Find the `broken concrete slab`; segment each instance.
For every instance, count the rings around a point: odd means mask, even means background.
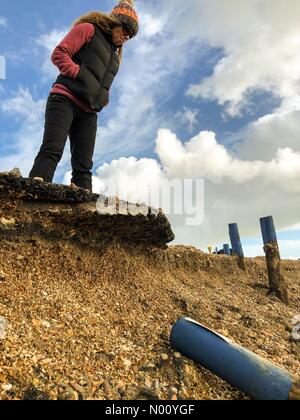
[[[117,239],[130,243],[140,243],[152,245],[163,246],[175,239],[170,223],[160,208],[157,210],[144,204],[136,204],[123,201],[116,197],[108,197],[87,192],[82,189],[72,189],[67,186],[36,181],[28,178],[24,178],[8,173],[0,174],[0,219],[6,222],[0,225],[0,236],[27,236],[40,235],[45,237],[77,240],[83,243],[97,244],[98,242]],[[5,223],[13,219],[15,223]]]

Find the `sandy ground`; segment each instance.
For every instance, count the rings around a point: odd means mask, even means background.
[[[0,399],[225,399],[246,399],[244,395],[204,369],[173,351],[169,345],[170,330],[175,321],[182,316],[188,316],[229,337],[238,343],[296,374],[300,372],[300,343],[291,338],[292,318],[300,312],[300,261],[283,261],[283,271],[289,284],[290,306],[286,307],[276,298],[267,296],[267,276],[264,258],[247,259],[247,273],[240,271],[234,258],[223,256],[209,256],[192,247],[174,246],[166,250],[128,246],[115,243],[100,247],[90,247],[65,241],[55,242],[38,239],[19,238],[18,240],[0,240],[1,253],[0,270],[0,346]]]

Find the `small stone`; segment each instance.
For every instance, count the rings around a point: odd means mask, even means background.
[[[2,373],[0,373],[0,383],[5,383],[7,379],[6,380],[6,376]]]
[[[138,216],[140,214],[140,210],[138,206],[136,204],[132,203],[128,203],[127,209],[128,213],[128,215],[134,216]]]
[[[145,380],[145,385],[147,388],[151,388],[152,386],[152,382],[148,379]]]
[[[51,324],[47,321],[42,321],[41,324],[42,326],[48,329],[52,328],[51,327]]]
[[[110,394],[112,390],[112,388],[110,384],[106,379],[103,383],[103,388],[105,392],[106,396],[110,395]]]
[[[136,399],[141,400],[159,400],[159,395],[158,397],[157,393],[156,393],[149,389],[145,388],[139,390],[139,392],[136,398]]]
[[[7,391],[6,392],[11,390],[13,386],[10,384],[3,384],[2,386],[1,384],[1,388],[3,391]]]
[[[40,384],[40,383],[39,379],[36,378],[32,380],[32,384],[34,387],[38,387]]]
[[[144,203],[140,203],[142,204],[137,204],[138,210],[139,210],[139,214],[144,215],[145,217],[147,216],[149,212],[149,207]]]
[[[21,172],[19,168],[15,168],[9,172],[9,174],[17,177],[22,177],[22,176]]]
[[[258,328],[259,325],[257,320],[255,318],[248,316],[243,316],[241,319],[244,323],[245,326],[254,328]]]
[[[83,387],[80,385],[76,383],[72,382],[70,382],[70,386],[77,392],[82,395],[86,394],[85,393],[85,391],[84,387]]]
[[[6,276],[4,272],[1,270],[0,271],[0,281],[5,281],[6,280]]]
[[[182,358],[182,357],[181,353],[177,352],[175,352],[174,355],[174,357],[178,359]]]
[[[240,313],[241,311],[241,309],[240,308],[236,306],[230,305],[229,308],[230,311],[234,313]]]
[[[161,358],[163,361],[167,361],[169,358],[169,357],[167,354],[163,354],[162,353]]]
[[[125,359],[123,363],[125,367],[125,368],[129,369],[129,368],[131,365],[132,364],[130,360],[129,359]]]
[[[135,400],[137,398],[138,392],[138,388],[136,386],[130,385],[128,386],[127,386],[123,395],[123,398],[127,400]]]
[[[117,387],[120,388],[125,388],[125,383],[126,385],[125,381],[121,380],[119,380],[116,384]]]
[[[40,320],[36,319],[32,319],[32,323],[34,327],[39,328],[41,326],[42,322]]]
[[[6,332],[7,322],[5,318],[1,316],[0,317],[0,340],[4,340],[6,337]]]
[[[105,363],[110,363],[114,360],[114,356],[111,354],[106,353],[102,351],[98,351],[100,352],[96,352],[95,357],[96,359]]]
[[[159,391],[161,387],[161,386],[158,380],[155,380],[154,385],[154,389],[157,391]]]
[[[294,366],[294,361],[287,360],[285,363],[285,365],[289,368],[293,368]]]
[[[42,365],[46,365],[51,363],[52,361],[52,359],[48,358],[46,358],[42,360],[41,363]]]
[[[297,342],[292,344],[292,346],[291,353],[295,356],[300,359],[300,341],[298,340]]]
[[[155,216],[158,216],[159,214],[159,213],[158,209],[151,207],[149,207],[149,214],[151,214]]]
[[[223,330],[218,331],[219,335],[226,337],[226,338],[229,337],[229,333],[227,329],[223,329]]]
[[[64,389],[59,392],[58,396],[58,400],[75,400],[75,401],[79,400],[79,398],[78,393],[69,386],[64,386]]]
[[[14,218],[6,219],[8,218],[2,217],[0,219],[0,225],[5,228],[9,228],[14,226],[16,222]]]
[[[17,258],[18,261],[20,261],[24,259],[25,258],[21,255],[18,255]]]
[[[140,369],[142,371],[151,371],[155,370],[156,366],[154,363],[147,363],[143,365]]]
[[[40,390],[33,386],[31,386],[24,392],[23,396],[23,400],[49,400],[50,398],[48,394]]]
[[[186,389],[183,387],[182,387],[179,392],[178,395],[178,399],[181,400],[185,400],[189,399],[189,396]]]

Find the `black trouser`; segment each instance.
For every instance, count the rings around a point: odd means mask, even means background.
[[[58,94],[49,94],[45,115],[45,127],[43,143],[36,158],[32,169],[29,175],[30,178],[37,177],[41,177],[47,182],[52,182],[56,168],[62,157],[68,134],[70,138],[71,152],[72,182],[79,187],[92,190],[92,177],[93,157],[97,128],[97,114],[85,112],[66,96]]]

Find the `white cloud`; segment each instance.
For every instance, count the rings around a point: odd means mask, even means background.
[[[36,41],[36,44],[41,48],[43,57],[42,62],[41,68],[43,77],[42,78],[42,82],[45,83],[51,81],[53,78],[53,82],[59,73],[58,69],[53,64],[50,58],[52,53],[55,48],[65,36],[67,32],[67,29],[58,30],[54,29],[50,33],[41,35]]]
[[[279,245],[281,257],[285,259],[300,259],[300,240],[279,240]],[[257,244],[253,245],[247,245],[243,247],[245,255],[248,257],[265,256],[265,255],[262,244]]]
[[[158,16],[156,17],[152,14],[145,12],[147,13],[142,13],[141,18],[141,28],[142,36],[146,39],[152,38],[157,35],[162,35],[162,33],[167,25],[167,21],[165,17]]]
[[[300,151],[299,132],[300,134],[300,96],[296,95],[292,101],[284,101],[281,107],[277,109],[271,114],[263,116],[256,121],[250,124],[241,131],[238,136],[239,141],[235,146],[238,155],[243,158],[267,160],[271,159],[277,152],[279,148],[286,147],[292,148],[295,151]]]
[[[283,258],[287,260],[298,260],[300,257],[300,241],[284,240],[283,241],[279,241],[279,245],[281,258]],[[244,246],[244,252],[247,257],[256,257],[263,256],[265,255],[262,244],[257,244],[255,245],[248,245]]]
[[[8,28],[6,27],[8,27],[8,23],[6,18],[5,17],[1,17],[0,15],[0,27]]]
[[[42,100],[35,102],[32,97],[32,96],[27,88],[19,88],[15,95],[8,99],[2,100],[0,104],[1,108],[1,111],[5,112],[11,115],[16,119],[20,121],[25,120],[28,125],[34,125],[41,121],[42,113],[42,108],[44,101]]]
[[[196,109],[192,109],[185,107],[184,108],[176,113],[175,118],[179,120],[179,121],[184,128],[185,125],[190,133],[194,130],[194,129],[198,122],[198,115],[199,111]]]
[[[289,259],[300,259],[300,240],[279,240],[279,244],[281,256],[284,258]]]
[[[297,224],[290,226],[281,230],[283,232],[291,232],[300,231],[300,223],[297,223]]]
[[[253,1],[243,0],[186,0],[183,5],[182,0],[169,0],[164,3],[164,7],[168,12],[171,8],[177,11],[169,22],[170,27],[175,31],[178,38],[185,37],[208,43],[210,47],[222,48],[224,52],[223,58],[216,64],[212,75],[189,87],[188,93],[196,98],[199,97],[217,101],[222,105],[226,105],[228,114],[233,116],[239,113],[247,103],[251,90],[266,90],[283,98],[293,97],[300,87],[300,31],[299,27],[300,9],[300,4],[298,0],[290,0],[286,2],[279,0],[257,0]]]
[[[237,159],[231,156],[224,146],[218,143],[214,132],[202,132],[183,145],[181,141],[177,139],[175,135],[168,130],[160,130],[158,134],[156,150],[169,176],[192,177],[203,177],[216,183],[220,183],[233,182],[237,184],[242,184],[246,182],[256,182],[256,180],[263,180],[266,185],[276,184],[284,189],[291,189],[295,192],[300,190],[298,183],[300,178],[300,153],[293,152],[291,149],[279,149],[275,158],[268,162],[258,161],[245,161]],[[172,153],[168,152],[172,149]]]
[[[28,89],[24,88],[19,88],[19,90],[12,95],[11,98],[5,99],[0,102],[0,110],[16,121],[19,125],[17,130],[13,133],[13,137],[7,146],[10,150],[5,155],[0,157],[0,164],[1,170],[9,170],[15,167],[21,168],[23,173],[29,171],[33,163],[34,150],[38,143],[41,142],[42,132],[42,112],[44,105],[44,101],[42,100],[34,101]],[[9,141],[6,137],[5,142]]]

